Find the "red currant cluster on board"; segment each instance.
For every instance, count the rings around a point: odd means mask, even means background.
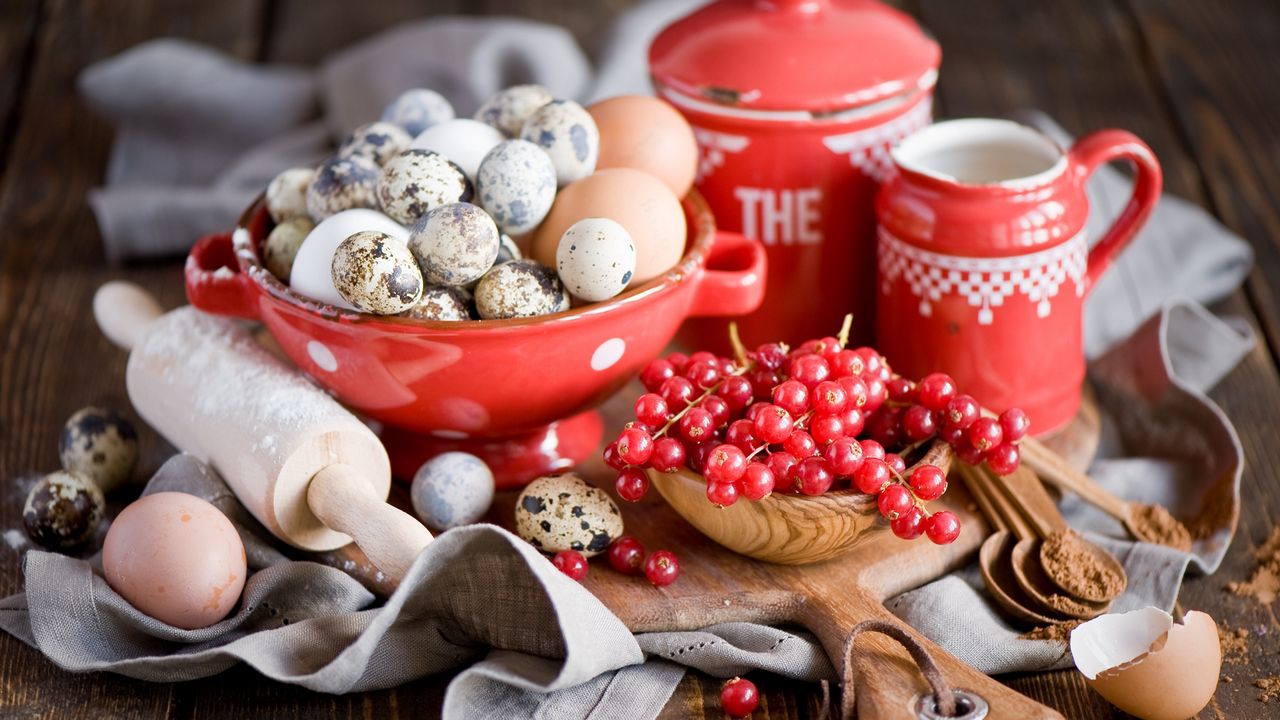
[[[927,512],[924,504],[942,496],[947,486],[946,471],[922,460],[909,470],[906,460],[937,438],[951,445],[957,458],[974,465],[983,463],[1002,476],[1016,469],[1020,460],[1018,444],[1030,426],[1025,412],[1013,408],[997,417],[986,416],[975,398],[959,392],[953,378],[937,372],[915,382],[894,374],[885,359],[873,348],[845,349],[848,319],[839,336],[807,341],[794,350],[781,343],[761,345],[750,353],[738,346],[737,358],[722,358],[709,352],[677,353],[652,361],[639,376],[647,391],[635,401],[635,418],[604,451],[604,461],[619,472],[615,490],[623,500],[638,502],[649,489],[647,469],[669,473],[685,467],[704,476],[708,501],[723,508],[743,499],[760,500],[777,490],[818,496],[834,488],[850,487],[877,497],[877,505],[898,538],[913,539],[923,534],[939,545],[954,541],[961,528],[957,517],[949,511]]]

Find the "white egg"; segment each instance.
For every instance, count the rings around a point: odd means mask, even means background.
[[[469,119],[453,119],[429,127],[415,138],[410,145],[410,149],[425,149],[440,153],[460,167],[469,179],[474,180],[482,160],[491,149],[505,139],[501,131],[487,124]]]
[[[523,126],[521,137],[540,146],[549,156],[555,166],[558,184],[562,186],[592,174],[598,161],[600,140],[598,127],[590,114],[578,103],[567,100],[556,100],[539,108],[530,115]]]
[[[303,242],[294,260],[289,280],[290,287],[296,292],[317,301],[352,310],[357,309],[342,298],[335,287],[331,275],[333,259],[336,248],[349,236],[362,231],[380,231],[407,244],[409,230],[380,212],[366,209],[351,209],[334,214],[316,225]]]
[[[476,179],[476,195],[481,206],[492,215],[503,232],[515,235],[526,233],[536,228],[551,209],[556,193],[556,171],[548,155],[533,143],[523,140],[508,140],[497,145],[485,156]]]
[[[587,301],[596,302],[611,298],[625,289],[631,280],[636,266],[636,250],[630,234],[620,223],[607,218],[586,218],[571,225],[561,237],[556,253],[558,274],[568,290],[575,296]]]

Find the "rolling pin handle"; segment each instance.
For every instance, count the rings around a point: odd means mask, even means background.
[[[131,349],[140,342],[147,329],[163,312],[156,300],[143,288],[135,284],[122,281],[112,281],[104,284],[96,291],[93,301],[93,312],[100,329],[113,342],[123,349]]]
[[[397,582],[403,577],[419,553],[433,538],[429,530],[411,515],[392,506],[376,494],[354,466],[343,464],[334,464],[326,467],[313,477],[307,490],[307,502],[313,513],[328,527],[351,536],[370,561],[389,578]]]

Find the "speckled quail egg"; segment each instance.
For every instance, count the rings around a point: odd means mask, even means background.
[[[24,503],[23,520],[26,531],[33,541],[47,548],[57,550],[73,550],[85,544],[95,533],[104,515],[105,501],[102,492],[91,479],[75,471],[57,471],[44,477],[32,488]]]
[[[130,479],[138,460],[137,433],[130,423],[113,410],[96,407],[86,407],[73,414],[64,425],[59,442],[59,456],[64,469],[74,471],[91,480],[104,492],[110,492]]]
[[[425,288],[419,302],[402,315],[421,320],[444,321],[463,321],[473,319],[471,313],[471,295],[462,288],[442,285],[430,285]]]
[[[483,276],[493,265],[500,247],[499,232],[492,218],[480,208],[469,203],[459,202],[439,206],[426,213],[413,228],[408,244],[428,283],[458,286],[463,286]]]
[[[380,116],[382,121],[392,123],[402,128],[411,136],[416,136],[431,126],[453,119],[455,115],[454,108],[444,96],[430,89],[416,88],[404,92],[389,104]]]
[[[338,213],[317,224],[304,241],[294,260],[289,279],[290,288],[300,294],[317,301],[348,309],[356,309],[343,299],[334,287],[332,279],[333,256],[339,244],[354,233],[371,230],[386,233],[403,243],[407,242],[409,230],[378,211],[366,209],[353,209]]]
[[[283,282],[288,283],[294,261],[301,246],[306,238],[315,227],[314,223],[307,217],[300,217],[283,222],[272,229],[262,246],[262,260],[264,265],[275,277]]]
[[[430,150],[444,155],[459,166],[468,178],[474,180],[482,160],[491,149],[505,139],[502,133],[492,126],[471,119],[459,118],[440,123],[428,128],[416,137],[409,148]]]
[[[465,452],[446,452],[428,461],[416,471],[411,487],[411,499],[415,512],[431,528],[448,529],[477,522],[488,510],[494,498],[495,482],[492,472],[480,458]]]
[[[497,264],[523,259],[523,254],[518,245],[507,233],[500,233],[500,246],[498,255],[494,263]]]
[[[549,156],[536,145],[524,140],[508,140],[498,145],[487,154],[481,164],[477,178],[477,196],[481,205],[491,214],[504,232],[518,235],[534,230],[550,211],[556,192],[556,171]]]
[[[530,260],[517,260],[494,266],[481,280],[474,292],[477,311],[482,319],[494,319],[538,316],[568,310],[570,303],[568,292],[552,269]]]
[[[492,126],[511,138],[519,136],[525,122],[536,110],[553,101],[554,97],[545,87],[535,84],[525,84],[509,87],[497,93],[482,105],[474,115],[474,119]]]
[[[591,115],[578,103],[567,100],[555,100],[537,109],[526,121],[521,132],[521,138],[535,143],[549,155],[555,167],[558,184],[562,186],[591,174],[595,169],[598,159],[600,138],[597,126]]]
[[[396,124],[378,121],[359,126],[343,140],[338,149],[338,155],[359,155],[368,158],[381,166],[407,148],[412,140],[412,136]]]
[[[427,150],[406,150],[387,162],[380,174],[377,185],[378,198],[383,210],[387,215],[404,224],[412,224],[434,207],[456,202],[468,202],[472,197],[472,185],[458,166],[439,153]]]
[[[572,295],[587,301],[596,302],[612,298],[628,286],[637,264],[635,246],[627,230],[620,224],[608,218],[586,218],[571,225],[562,236],[557,251],[557,271],[561,280]]]
[[[308,188],[316,174],[313,168],[291,168],[278,174],[269,184],[266,193],[266,203],[269,214],[276,223],[282,223],[297,218],[309,218],[306,196]]]
[[[351,235],[338,246],[333,256],[332,277],[334,287],[345,300],[361,311],[381,315],[398,314],[414,306],[422,296],[423,278],[413,255],[403,243],[388,234],[374,231],[363,231]]]
[[[380,170],[375,162],[363,156],[333,156],[320,165],[307,191],[306,198],[308,213],[314,221],[319,222],[338,212],[355,208],[377,208],[376,189]]]
[[[574,550],[590,557],[604,551],[623,531],[623,521],[617,506],[607,494],[573,474],[537,478],[523,490],[517,500],[515,510],[515,523],[518,534],[533,546],[546,553]]]

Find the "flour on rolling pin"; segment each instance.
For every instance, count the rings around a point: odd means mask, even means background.
[[[222,475],[248,509],[274,533],[300,548],[325,551],[347,544],[351,538],[326,527],[299,498],[306,498],[309,480],[324,467],[338,462],[356,466],[379,497],[386,497],[391,479],[388,459],[377,437],[358,419],[298,373],[265,351],[236,321],[208,315],[187,306],[158,317],[132,351],[127,370],[128,391],[140,415],[174,445],[211,464]]]

